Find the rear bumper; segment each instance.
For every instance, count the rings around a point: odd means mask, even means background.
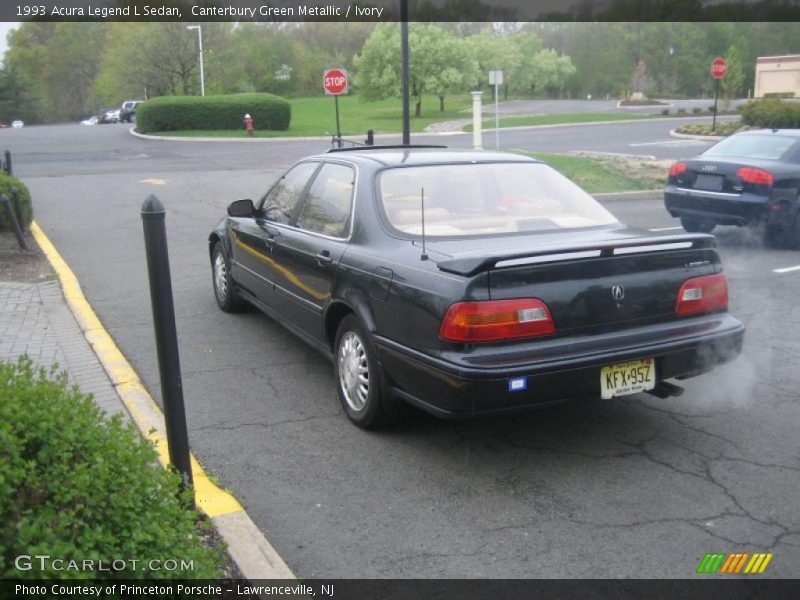
[[[764,219],[765,215],[768,211],[769,198],[750,194],[734,194],[707,192],[686,189],[668,185],[664,194],[665,206],[672,217],[687,217],[708,220],[724,225],[737,225],[742,226],[758,222]]]
[[[539,342],[526,342],[517,346],[513,352],[494,358],[488,353],[476,358],[465,353],[463,361],[455,362],[424,354],[380,337],[374,338],[379,358],[398,396],[406,401],[438,416],[456,418],[482,414],[501,413],[543,406],[568,400],[596,398],[600,396],[600,373],[603,366],[649,357],[655,358],[657,380],[692,377],[735,358],[741,350],[745,328],[739,321],[726,313],[690,319],[691,323],[681,321],[585,337],[578,341],[568,339]],[[510,392],[511,380],[524,380],[524,389]]]

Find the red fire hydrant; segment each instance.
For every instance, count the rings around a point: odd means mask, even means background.
[[[249,137],[253,137],[254,127],[252,118],[250,114],[246,114],[244,118],[244,125],[246,130]]]

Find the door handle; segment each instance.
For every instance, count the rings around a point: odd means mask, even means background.
[[[328,264],[332,263],[333,260],[330,255],[329,251],[324,250],[316,255],[317,262],[320,266],[324,266]]]

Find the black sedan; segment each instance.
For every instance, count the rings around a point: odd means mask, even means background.
[[[719,142],[695,158],[678,161],[670,169],[665,195],[666,208],[673,217],[679,217],[685,230],[691,232],[710,232],[718,225],[763,226],[764,244],[771,246],[800,245],[800,130],[753,130],[735,134]]]
[[[591,197],[546,164],[513,154],[402,147],[378,147],[314,155],[292,166],[255,205],[251,200],[237,200],[208,238],[215,298],[222,311],[237,311],[250,302],[333,360],[338,395],[349,419],[363,428],[376,427],[393,417],[405,402],[442,417],[509,412],[574,399],[607,398],[646,391],[663,398],[683,391],[667,379],[696,376],[739,354],[745,327],[727,312],[728,289],[712,235],[650,233],[624,226]]]

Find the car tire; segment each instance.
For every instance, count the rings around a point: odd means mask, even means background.
[[[221,242],[217,242],[212,251],[211,263],[212,269],[212,282],[215,298],[220,309],[225,312],[234,313],[239,312],[245,307],[245,303],[237,293],[230,272],[230,262],[228,257]]]
[[[711,233],[717,225],[714,221],[698,219],[687,217],[681,217],[681,224],[686,232],[695,233]]]
[[[334,347],[334,372],[338,395],[343,408],[349,419],[357,426],[364,429],[377,429],[390,423],[394,416],[388,412],[386,404],[387,394],[382,370],[369,335],[356,316],[348,315],[341,322],[336,333]]]

